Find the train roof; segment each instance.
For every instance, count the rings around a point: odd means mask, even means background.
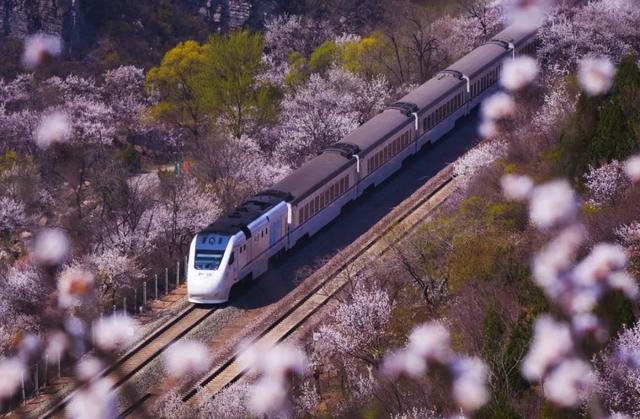
[[[404,128],[407,124],[414,123],[414,118],[410,115],[408,116],[399,110],[393,109],[387,109],[375,116],[343,138],[339,143],[350,144],[356,146],[363,155],[365,155],[378,144]]]
[[[437,103],[449,95],[454,90],[464,85],[464,81],[447,74],[442,74],[440,73],[427,81],[417,88],[410,92],[401,99],[402,102],[415,103],[418,107],[421,113],[423,112],[431,106]]]
[[[346,168],[354,163],[354,159],[336,150],[323,151],[321,154],[305,163],[299,168],[272,187],[272,190],[288,195],[287,201],[294,203],[299,202]]]
[[[229,235],[233,235],[241,231],[244,232],[247,239],[251,237],[251,232],[247,226],[252,222],[267,212],[276,205],[281,202],[290,198],[286,193],[273,190],[267,190],[256,195],[239,206],[232,211],[225,214],[203,229],[200,233],[215,233]]]
[[[457,71],[471,78],[473,78],[487,67],[493,63],[504,58],[505,54],[510,53],[507,47],[493,43],[487,43],[475,49],[448,67],[448,70]]]
[[[506,28],[491,38],[494,40],[505,41],[514,43],[516,46],[520,46],[524,42],[528,40],[536,35],[538,30],[537,29],[529,30],[524,30],[519,27],[515,25],[511,25]]]

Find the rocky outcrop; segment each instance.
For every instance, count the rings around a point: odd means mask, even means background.
[[[49,33],[62,33],[63,27],[64,15],[68,12],[71,0],[55,1],[57,0],[0,0],[0,13],[2,17],[0,21],[0,32],[3,36],[22,37],[30,33],[41,31]]]

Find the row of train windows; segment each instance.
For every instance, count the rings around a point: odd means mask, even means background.
[[[429,115],[423,119],[423,125],[425,132],[431,129],[439,123],[449,115],[462,106],[463,102],[463,93],[461,92],[442,105]]]
[[[486,89],[492,85],[497,81],[498,75],[500,71],[500,66],[495,68],[481,77],[481,78],[474,82],[471,86],[471,98],[475,97],[486,90]]]
[[[521,48],[518,52],[518,54],[527,55],[535,55],[537,48],[537,44],[536,42],[532,42]]]
[[[349,188],[349,176],[345,175],[333,184],[323,192],[313,198],[303,207],[299,209],[298,220],[299,220],[298,224],[302,224],[318,212],[326,207],[338,197],[345,193]]]
[[[411,141],[410,132],[406,132],[380,150],[367,160],[367,175],[374,171],[409,145]]]

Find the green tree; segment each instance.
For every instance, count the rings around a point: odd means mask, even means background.
[[[151,110],[151,116],[156,119],[188,130],[198,145],[205,134],[211,131],[213,122],[219,122],[234,136],[241,137],[249,128],[276,121],[280,94],[277,88],[267,83],[259,83],[257,77],[264,68],[261,59],[263,48],[262,36],[244,31],[226,35],[215,35],[210,37],[207,43],[201,45],[194,41],[187,41],[179,44],[165,55],[160,65],[151,69],[147,76],[146,85],[148,90],[158,96],[160,100]]]
[[[146,88],[152,94],[158,97],[158,101],[150,110],[152,118],[189,131],[197,143],[201,139],[208,117],[208,111],[205,105],[205,81],[204,72],[207,59],[202,46],[194,41],[186,41],[179,44],[165,54],[159,66],[153,68],[148,72],[146,80]]]
[[[207,81],[205,97],[212,112],[221,117],[226,123],[229,130],[234,136],[239,137],[246,132],[249,121],[257,125],[276,121],[279,91],[267,83],[261,84],[257,82],[257,77],[263,69],[262,56],[264,44],[261,34],[251,34],[247,30],[229,35],[213,35],[203,47],[206,58],[205,76]]]
[[[640,98],[640,72],[634,56],[626,56],[619,64],[612,89],[609,97],[602,105],[598,122],[590,149],[590,156],[592,163],[601,160],[624,159],[638,148],[640,106],[637,102]]]

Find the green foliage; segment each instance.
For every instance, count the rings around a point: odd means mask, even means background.
[[[638,148],[639,135],[640,109],[638,102],[640,98],[640,71],[633,56],[628,56],[623,59],[618,67],[613,86],[609,97],[601,107],[599,119],[590,148],[590,157],[593,162],[601,160],[624,159]]]
[[[250,124],[261,126],[275,122],[277,118],[280,93],[276,88],[268,84],[258,84],[256,78],[263,68],[261,59],[263,48],[263,40],[261,35],[243,31],[225,35],[212,35],[206,44],[189,41],[181,43],[167,53],[159,66],[150,70],[147,76],[146,85],[148,90],[159,94],[161,100],[152,108],[151,117],[190,130],[195,140],[199,141],[203,134],[202,130],[206,123],[220,119],[225,121],[226,127],[232,135],[239,137],[246,132]]]
[[[341,48],[333,41],[326,41],[314,50],[309,58],[308,68],[310,73],[317,73],[324,74],[333,64],[341,62]]]
[[[481,353],[482,357],[487,360],[493,359],[500,351],[502,345],[501,343],[506,330],[506,326],[502,318],[495,302],[491,302],[486,309],[483,324],[483,339]]]
[[[478,419],[516,419],[520,418],[516,411],[511,407],[506,399],[500,396],[499,398],[491,400],[490,402],[478,411],[474,417]]]
[[[342,57],[343,67],[347,70],[351,72],[364,75],[370,77],[384,72],[379,57],[390,52],[382,34],[375,32],[370,35],[361,39],[359,42],[347,43],[343,46]]]

